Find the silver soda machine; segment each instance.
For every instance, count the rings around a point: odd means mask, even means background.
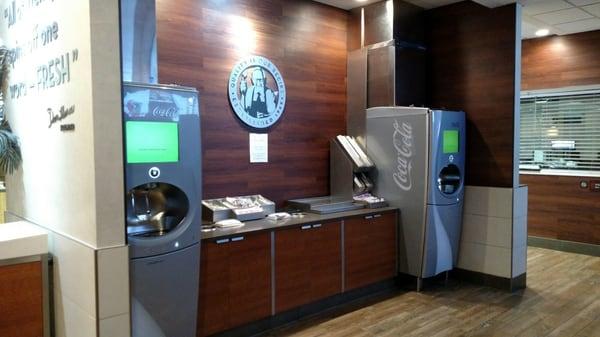
[[[420,289],[422,279],[450,270],[456,265],[461,229],[464,188],[465,158],[465,112],[433,110],[427,108],[405,107],[374,107],[366,110],[366,142],[367,154],[374,162],[377,169],[371,174],[375,187],[374,194],[387,199],[391,206],[400,207],[399,242],[399,272],[417,277],[417,288]]]
[[[201,204],[200,121],[197,90],[190,88],[149,84],[123,83],[123,114],[125,138],[126,229],[130,253],[130,276],[132,337],[196,337],[196,322],[198,302],[200,251]]]

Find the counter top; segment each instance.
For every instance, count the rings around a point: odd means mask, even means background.
[[[384,208],[370,209],[363,209],[326,214],[318,214],[305,212],[303,217],[291,217],[286,219],[278,220],[261,219],[245,222],[244,226],[224,229],[218,229],[208,232],[202,232],[202,240],[212,239],[232,236],[267,230],[279,229],[302,224],[310,224],[331,221],[356,216],[363,216],[371,214],[397,211],[397,208],[389,207]]]
[[[19,221],[8,223],[0,224],[0,260],[10,259],[44,254],[48,254],[48,232],[42,228],[26,221]]]

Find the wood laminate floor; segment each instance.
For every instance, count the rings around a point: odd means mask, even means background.
[[[352,336],[503,336],[600,336],[600,258],[530,247],[528,248],[528,259],[527,290],[511,293],[491,288],[450,281],[448,285],[431,287],[422,292],[401,292],[381,298],[375,298],[363,303],[357,302],[269,332],[264,336],[293,336],[298,337],[329,336],[333,337]]]

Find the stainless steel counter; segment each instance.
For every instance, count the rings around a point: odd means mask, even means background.
[[[221,238],[261,231],[276,230],[288,227],[304,224],[311,224],[332,221],[355,216],[364,216],[372,214],[398,211],[398,208],[388,207],[384,208],[370,209],[364,209],[335,213],[325,214],[303,213],[304,217],[293,217],[281,220],[275,220],[263,219],[245,222],[244,226],[224,229],[218,229],[208,232],[203,232],[201,236],[203,240]]]

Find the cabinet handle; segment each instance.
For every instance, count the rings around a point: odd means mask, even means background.
[[[300,228],[303,230],[306,230],[311,228],[311,225],[304,225]]]
[[[378,218],[382,216],[381,214],[377,214],[373,215],[374,218]]]
[[[368,220],[373,219],[373,216],[365,216],[365,219]]]
[[[322,224],[315,224],[311,227],[315,228],[319,228],[322,227]]]
[[[244,240],[244,236],[241,236],[237,237],[231,238],[231,242],[235,242]]]
[[[227,238],[228,239],[222,239],[216,240],[216,244],[222,244],[227,243],[231,240]]]

